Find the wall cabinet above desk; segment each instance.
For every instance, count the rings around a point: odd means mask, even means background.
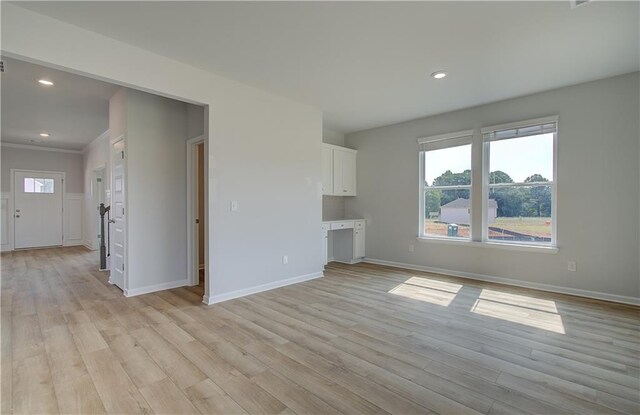
[[[322,173],[323,195],[342,196],[356,196],[356,159],[357,151],[343,147],[327,144],[322,144]]]

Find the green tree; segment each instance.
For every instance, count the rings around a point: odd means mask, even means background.
[[[504,183],[513,183],[513,181],[511,177],[506,173],[502,171],[498,170],[497,171],[491,172],[490,171],[489,178],[489,183],[493,184]]]
[[[449,169],[433,181],[433,186],[446,186],[467,185],[471,185],[471,170],[467,169],[459,173],[452,173]],[[469,189],[456,189],[454,190],[441,190],[441,196],[440,205],[444,205],[459,198],[469,199]]]
[[[442,192],[438,189],[432,189],[430,190],[425,190],[425,217],[428,218],[430,212],[439,212],[441,204]]]
[[[523,207],[524,212],[521,214],[525,216],[548,217],[551,216],[551,191],[549,186],[535,186],[527,189],[529,192],[529,198]],[[534,174],[525,179],[525,183],[548,182],[549,180],[539,174]]]

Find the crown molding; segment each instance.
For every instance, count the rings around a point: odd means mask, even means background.
[[[9,143],[1,143],[1,147],[14,148],[30,150],[46,151],[53,152],[58,152],[76,154],[82,154],[83,152],[82,150],[78,150],[64,149],[48,147],[29,145]]]

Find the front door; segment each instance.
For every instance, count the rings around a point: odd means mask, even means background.
[[[14,191],[15,197],[14,216],[15,248],[31,248],[53,246],[59,246],[63,244],[63,173],[51,173],[24,171],[15,171],[14,176]]]
[[[112,194],[111,217],[113,221],[110,225],[111,229],[110,277],[109,281],[124,290],[125,286],[124,282],[125,276],[125,245],[126,241],[125,232],[126,227],[125,204],[125,162],[124,157],[125,143],[123,138],[112,144],[112,154],[111,158],[112,162]]]

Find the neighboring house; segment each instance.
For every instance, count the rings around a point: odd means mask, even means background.
[[[470,214],[471,204],[469,199],[459,198],[441,206],[440,221],[445,223],[466,224],[470,224]],[[487,223],[494,223],[497,216],[497,202],[493,199],[489,199],[487,213]]]

